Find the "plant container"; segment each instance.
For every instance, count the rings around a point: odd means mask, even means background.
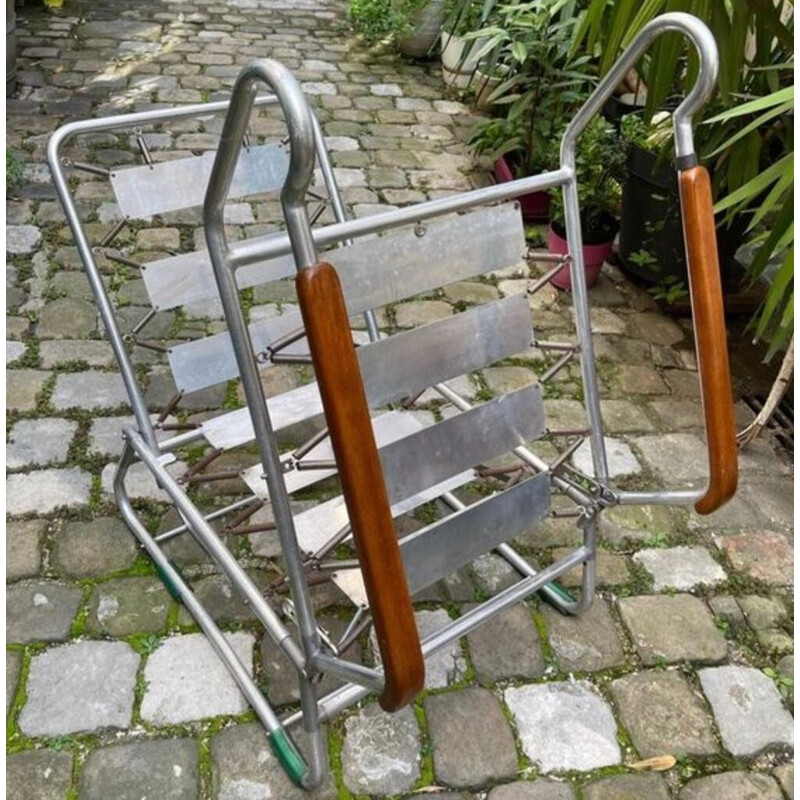
[[[15,0],[6,0],[6,96],[10,97],[16,87],[16,66],[17,44],[15,7]]]
[[[622,209],[618,253],[622,269],[651,284],[661,284],[669,276],[684,282],[688,281],[677,178],[674,166],[668,160],[659,158],[657,153],[633,146],[628,157],[628,175],[622,188]],[[730,226],[717,227],[717,239],[723,282],[735,272],[731,267],[735,261],[735,253],[743,242],[747,221],[742,214]],[[635,256],[641,253],[652,257],[643,262]]]
[[[400,51],[403,55],[413,58],[424,58],[430,55],[433,46],[439,36],[445,17],[444,0],[430,0],[412,16],[411,22],[412,28],[407,34],[398,37],[397,44]]]
[[[548,219],[550,204],[550,194],[546,191],[536,191],[521,195],[517,199],[520,203],[523,219],[528,222],[544,221]],[[497,183],[505,183],[515,180],[513,168],[505,156],[501,156],[494,164],[493,173],[494,178]]]
[[[613,235],[610,241],[596,243],[584,244],[582,249],[587,288],[591,288],[597,282],[603,265],[610,257],[613,251]],[[549,252],[555,254],[566,255],[569,251],[565,230],[557,223],[551,222],[548,231],[547,243]],[[563,290],[571,290],[571,282],[570,265],[566,264],[550,281],[551,284]]]

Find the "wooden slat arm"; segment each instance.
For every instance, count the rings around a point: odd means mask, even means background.
[[[727,346],[725,321],[711,188],[707,170],[699,166],[693,166],[679,172],[679,186],[688,268],[694,328],[703,405],[710,471],[709,482],[705,493],[694,506],[699,514],[710,514],[728,501],[736,491],[738,479],[738,465],[733,400]]]
[[[299,272],[296,279],[297,293],[335,456],[371,611],[385,676],[385,687],[379,698],[380,706],[389,712],[410,703],[423,687],[425,670],[417,628],[370,419],[370,415],[352,339],[345,302],[337,274],[330,264],[322,262]]]

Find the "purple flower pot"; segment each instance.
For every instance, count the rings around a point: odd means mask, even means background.
[[[582,248],[587,287],[591,288],[598,280],[603,263],[610,257],[613,251],[613,240],[606,243],[586,245]],[[555,254],[565,255],[569,252],[567,240],[558,234],[551,223],[548,229],[548,252]],[[566,265],[550,280],[551,284],[563,290],[571,290],[571,283],[570,266]]]
[[[537,191],[522,195],[517,198],[520,203],[523,219],[529,222],[548,220],[550,201],[549,193],[545,191]],[[493,175],[497,183],[503,183],[515,181],[514,173],[505,157],[501,157],[494,163]]]

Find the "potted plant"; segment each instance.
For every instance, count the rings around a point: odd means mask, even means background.
[[[392,0],[392,6],[398,16],[402,21],[397,31],[396,39],[398,48],[403,55],[413,58],[423,58],[429,55],[439,38],[445,16],[445,0]]]
[[[787,0],[768,2],[677,4],[671,0],[655,0],[645,5],[614,0],[588,0],[587,10],[575,39],[575,47],[599,58],[599,75],[606,74],[624,47],[652,19],[667,10],[690,10],[714,30],[720,49],[718,90],[705,115],[714,118],[695,126],[695,145],[700,158],[711,174],[713,194],[719,205],[727,197],[739,197],[745,186],[758,188],[761,175],[771,175],[792,147],[793,115],[780,95],[776,106],[758,106],[744,125],[738,107],[744,98],[765,102],[791,80],[793,61],[793,4]],[[685,280],[682,232],[678,218],[676,179],[667,159],[633,135],[629,162],[630,174],[624,185],[620,254],[623,266],[650,281],[655,277],[630,258],[643,249],[652,254],[662,269],[657,278],[663,282],[665,271]],[[642,79],[647,88],[644,122],[687,95],[695,80],[696,70],[693,48],[676,37],[659,37],[639,64]],[[744,203],[734,202],[716,230],[727,300],[742,292],[741,272],[734,257],[767,189],[749,193]],[[654,253],[662,247],[672,249],[672,255]],[[663,200],[659,210],[650,200]],[[647,242],[655,236],[661,243]]]
[[[486,26],[491,10],[492,0],[451,0],[447,7],[447,11],[440,37],[442,74],[446,85],[466,89],[479,65],[476,54],[488,41],[487,37],[467,39],[465,35],[481,30]]]
[[[492,158],[495,181],[504,182],[536,174],[554,167],[557,159],[556,147],[560,133],[575,109],[585,97],[593,81],[588,71],[588,57],[572,55],[570,43],[576,19],[565,15],[565,5],[558,0],[546,0],[542,2],[500,6],[497,12],[497,23],[465,36],[467,40],[483,37],[488,41],[474,54],[480,65],[475,77],[476,81],[492,78],[499,84],[487,95],[492,108],[503,112],[503,116],[479,123],[470,140],[474,153]],[[520,197],[525,219],[529,221],[547,219],[549,195],[544,191]]]
[[[687,269],[677,179],[671,155],[673,149],[671,114],[662,112],[653,117],[649,127],[640,114],[629,114],[620,121],[620,128],[627,150],[625,178],[622,183],[622,208],[618,248],[619,262],[625,270],[653,285],[662,285],[667,281],[676,289],[687,282]],[[717,229],[718,247],[724,282],[732,286],[738,279],[738,271],[733,268],[736,253],[743,241],[746,224],[745,215],[720,220]]]
[[[366,43],[371,45],[393,36],[399,49],[406,55],[413,57],[423,57],[428,55],[438,38],[445,15],[444,4],[445,0],[350,0],[348,12],[350,21],[357,33],[361,35]]]
[[[583,246],[582,251],[587,286],[592,287],[597,280],[603,264],[613,252],[613,242],[619,227],[617,219],[620,197],[620,180],[624,174],[625,149],[613,125],[601,117],[596,117],[587,126],[579,138],[576,151],[576,177],[578,189]],[[570,251],[567,242],[562,192],[551,189],[552,217],[548,233],[548,251],[557,254],[566,254]],[[560,289],[571,289],[570,266],[566,265],[550,281]]]

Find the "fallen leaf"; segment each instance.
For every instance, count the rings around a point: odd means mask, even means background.
[[[631,769],[639,771],[666,771],[672,768],[676,763],[676,759],[671,755],[665,755],[663,756],[658,756],[639,761],[629,765]]]

